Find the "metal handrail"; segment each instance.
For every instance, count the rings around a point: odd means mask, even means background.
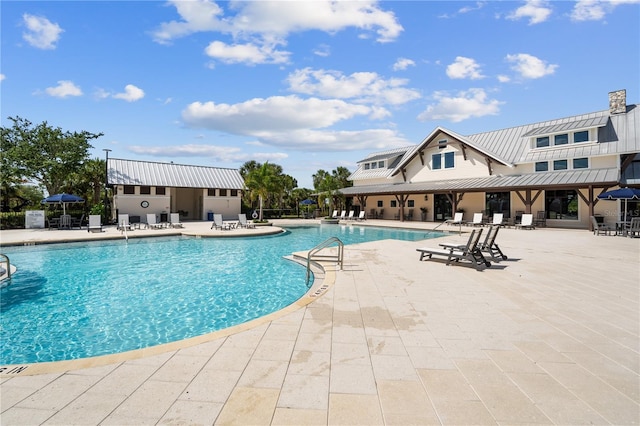
[[[307,255],[307,272],[306,279],[308,284],[310,277],[310,267],[312,258],[315,260],[333,260],[337,261],[340,266],[340,270],[344,269],[343,268],[344,244],[340,239],[336,237],[332,237],[319,244],[310,250]],[[326,248],[327,248],[334,243],[338,243],[338,253],[335,255],[318,255],[317,253]]]
[[[6,262],[7,266],[6,271],[7,269],[7,278],[11,278],[11,269],[9,257],[4,254],[1,254],[0,252],[0,256],[5,259],[2,261],[5,262]]]

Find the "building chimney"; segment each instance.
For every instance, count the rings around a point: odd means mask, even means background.
[[[622,113],[626,113],[626,90],[619,90],[617,91],[609,92],[609,105],[610,115],[618,114]]]

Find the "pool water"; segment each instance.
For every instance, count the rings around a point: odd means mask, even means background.
[[[399,229],[332,225],[289,227],[288,232],[275,236],[236,238],[161,237],[93,242],[39,245],[28,247],[4,247],[3,251],[17,268],[9,284],[0,289],[0,340],[2,344],[0,364],[17,364],[75,359],[133,350],[193,337],[239,324],[279,310],[298,300],[308,290],[305,267],[282,258],[296,251],[307,250],[335,235],[347,244],[384,239],[417,240],[443,235]]]

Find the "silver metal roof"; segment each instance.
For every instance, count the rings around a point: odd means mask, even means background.
[[[596,127],[598,128],[603,126],[607,123],[609,118],[607,114],[602,116],[573,121],[566,122],[548,126],[542,126],[533,129],[523,135],[523,137],[528,137],[540,135],[546,135],[592,128]]]
[[[618,168],[608,168],[606,169],[586,169],[551,172],[542,172],[518,175],[495,175],[484,177],[411,183],[405,183],[370,185],[363,185],[340,189],[344,195],[379,195],[405,193],[455,192],[480,192],[502,190],[535,189],[541,189],[553,187],[565,186],[573,188],[586,187],[590,185],[615,185],[618,181]]]
[[[188,188],[212,188],[235,189],[241,190],[245,188],[244,181],[238,170],[234,169],[200,166],[196,166],[168,163],[138,161],[109,158],[107,166],[107,184],[112,185],[129,185],[158,186]]]

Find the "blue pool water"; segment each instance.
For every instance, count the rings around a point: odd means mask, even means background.
[[[307,250],[333,236],[348,244],[384,239],[417,240],[443,235],[399,229],[331,225],[289,227],[287,233],[275,236],[239,238],[223,238],[163,237],[93,242],[43,245],[27,247],[4,247],[3,251],[18,269],[9,284],[0,289],[0,340],[2,344],[0,364],[16,364],[75,359],[127,351],[193,337],[239,324],[276,311],[296,301],[308,290],[305,267],[282,258],[296,251]]]

